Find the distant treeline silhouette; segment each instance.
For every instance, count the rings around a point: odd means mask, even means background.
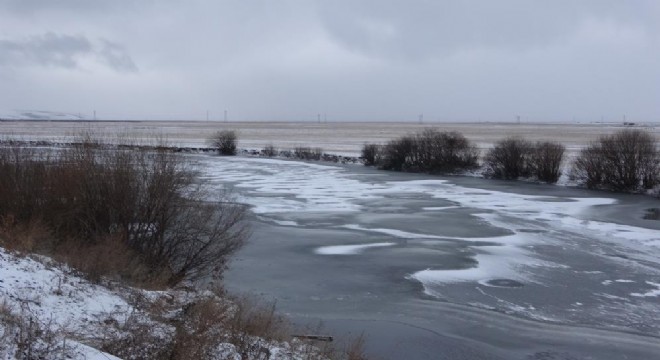
[[[438,174],[456,174],[481,168],[484,176],[488,178],[513,180],[527,179],[550,183],[556,183],[562,175],[562,165],[565,160],[565,146],[552,140],[533,143],[520,137],[508,137],[497,142],[483,157],[481,163],[479,153],[475,145],[458,132],[444,132],[433,129],[427,129],[421,132],[400,137],[383,144],[365,144],[362,149],[363,164],[385,170]],[[652,189],[660,184],[660,152],[656,140],[651,133],[638,129],[625,129],[610,135],[603,136],[582,150],[568,167],[570,179],[588,188],[626,192],[639,192]]]

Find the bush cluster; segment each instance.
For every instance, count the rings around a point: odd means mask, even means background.
[[[20,228],[38,224],[49,235],[39,237],[33,247],[38,250],[78,255],[76,261],[83,263],[85,258],[103,258],[103,254],[92,254],[113,249],[115,254],[123,254],[122,259],[131,269],[119,269],[122,276],[137,277],[136,281],[153,281],[157,279],[168,285],[173,285],[185,279],[192,280],[214,274],[222,270],[229,256],[241,246],[247,235],[244,207],[222,199],[211,200],[197,183],[193,172],[188,169],[180,156],[164,150],[135,148],[109,147],[88,137],[74,146],[59,151],[31,148],[6,142],[0,149],[0,232],[20,234]],[[2,236],[6,240],[19,236]]]
[[[641,130],[626,129],[611,135],[604,136],[581,151],[573,165],[571,177],[590,188],[630,192],[635,192],[650,189],[660,184],[660,152],[652,135]]]
[[[605,136],[581,151],[575,160],[570,174],[571,178],[590,188],[629,192],[638,192],[654,188],[660,184],[660,153],[656,140],[649,132],[637,129],[627,129]],[[434,129],[427,129],[420,133],[401,137],[383,145],[373,144],[365,144],[362,149],[362,161],[367,166],[374,166],[386,170],[434,173],[448,173],[477,167],[478,151],[462,134],[455,132],[441,132]],[[566,148],[558,142],[548,141],[534,143],[519,137],[510,137],[499,141],[486,154],[483,159],[483,173],[485,177],[512,180],[524,178],[550,183],[556,183],[562,175],[562,165]]]
[[[561,165],[565,151],[565,147],[559,143],[547,141],[534,143],[518,137],[509,137],[496,143],[494,147],[489,150],[484,160],[484,172],[485,176],[499,179],[513,180],[521,178],[534,178],[540,181],[551,183],[555,183],[561,175]]]
[[[362,154],[365,165],[373,165],[385,170],[433,173],[444,173],[477,167],[478,149],[461,134],[457,132],[441,132],[434,129],[428,129],[418,134],[404,136],[398,139],[389,142],[382,147],[375,144],[367,144],[363,147]]]
[[[274,157],[278,155],[279,153],[278,149],[272,144],[267,144],[261,151],[261,155],[268,157]]]
[[[314,160],[319,161],[323,156],[323,149],[317,147],[317,148],[299,146],[294,148],[293,157],[304,160]]]
[[[210,142],[210,146],[216,149],[220,155],[233,156],[237,154],[237,135],[235,131],[231,130],[223,130],[215,133],[208,141]]]

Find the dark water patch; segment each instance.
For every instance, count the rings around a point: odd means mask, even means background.
[[[487,285],[495,287],[510,288],[520,288],[524,286],[524,284],[518,281],[511,279],[493,279],[485,282]]]
[[[541,198],[526,198],[525,200],[533,201],[546,202],[574,202],[578,201],[570,198],[560,197],[543,197]]]
[[[549,232],[547,230],[535,229],[516,229],[517,232],[524,233],[532,233],[537,234],[541,233],[545,233]]]
[[[643,218],[647,220],[660,220],[660,208],[651,208],[646,210],[646,213]]]
[[[610,253],[605,255],[607,255],[607,256],[619,258],[628,260],[630,257],[626,255],[622,254],[618,254]]]
[[[528,360],[579,360],[579,358],[575,357],[570,354],[565,352],[547,351],[541,351],[543,352],[538,352],[527,357]]]

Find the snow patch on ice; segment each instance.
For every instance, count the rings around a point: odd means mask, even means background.
[[[518,281],[522,283],[529,282],[530,279],[522,268],[522,265],[535,263],[534,259],[529,256],[527,252],[517,247],[489,246],[479,248],[488,252],[486,253],[478,254],[474,257],[478,264],[474,267],[463,269],[428,269],[416,272],[408,276],[409,279],[417,280],[423,284],[428,295],[437,296],[442,295],[437,293],[428,285],[438,285],[450,283],[465,282],[473,282],[486,281],[497,278],[506,278]]]
[[[439,211],[455,209],[461,208],[458,206],[445,206],[443,207],[424,207],[423,210],[430,211]]]
[[[650,281],[646,281],[647,284],[652,286],[656,288],[644,293],[632,293],[629,295],[636,297],[660,297],[660,283],[655,283]]]
[[[344,245],[330,246],[320,247],[315,250],[315,253],[322,255],[357,255],[370,248],[387,247],[396,245],[396,243],[386,242],[384,243],[373,243],[369,244],[349,245]]]
[[[366,228],[359,225],[353,224],[346,225],[342,225],[341,227],[353,230],[386,234],[395,237],[405,239],[447,239],[447,237],[444,237],[433,235],[417,233],[413,233],[394,229],[378,228]]]

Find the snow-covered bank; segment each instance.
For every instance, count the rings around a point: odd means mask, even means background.
[[[231,309],[232,304],[208,291],[200,292],[185,290],[150,291],[126,287],[116,283],[98,284],[91,283],[67,267],[42,256],[17,254],[0,247],[0,359],[15,359],[27,357],[49,359],[113,360],[119,358],[99,349],[112,349],[118,346],[126,347],[132,344],[132,358],[145,358],[168,347],[180,332],[175,326],[191,307],[200,302],[211,299],[215,302],[227,303],[226,308]],[[318,350],[298,340],[281,342],[242,334],[233,338],[241,338],[251,350],[269,354],[269,359],[323,359]],[[204,358],[240,360],[246,353],[240,350],[239,344],[229,342],[231,329],[227,328],[214,335],[216,342]],[[250,351],[248,358],[256,358]],[[150,307],[158,307],[157,313]]]

